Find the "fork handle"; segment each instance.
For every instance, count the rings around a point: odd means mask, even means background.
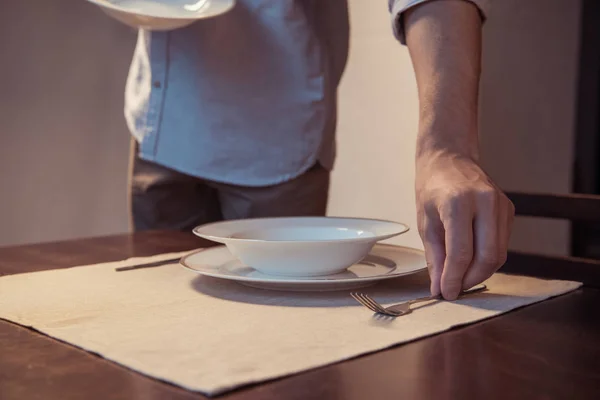
[[[486,285],[482,284],[480,284],[467,289],[460,292],[459,297],[470,294],[477,293],[483,291],[487,289]],[[426,301],[443,299],[442,294],[435,296],[426,296],[419,298],[414,299],[409,301],[410,304],[413,304]]]
[[[406,303],[413,304],[421,302],[434,300],[439,299],[442,297],[440,296],[425,296],[423,297],[422,297],[410,300]]]

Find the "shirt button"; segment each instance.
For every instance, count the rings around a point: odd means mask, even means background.
[[[153,83],[153,87],[158,89],[162,88],[160,87],[162,86],[160,81],[154,81]]]

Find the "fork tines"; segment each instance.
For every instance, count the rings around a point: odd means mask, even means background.
[[[367,308],[374,312],[378,313],[387,314],[386,310],[380,305],[373,300],[368,296],[368,295],[360,293],[355,292],[351,293],[351,295],[354,299]]]

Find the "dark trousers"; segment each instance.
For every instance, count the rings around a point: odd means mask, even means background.
[[[164,229],[190,231],[198,225],[222,220],[264,217],[297,216],[322,216],[326,213],[330,175],[329,171],[317,164],[311,169],[297,178],[281,184],[263,187],[247,187],[214,182],[187,175],[142,159],[138,157],[137,146],[133,141],[131,151],[129,181],[129,194],[131,223],[133,230]]]

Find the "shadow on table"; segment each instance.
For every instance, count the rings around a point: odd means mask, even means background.
[[[363,307],[352,298],[349,290],[318,292],[300,292],[259,289],[245,286],[235,282],[203,276],[199,276],[192,280],[191,285],[194,290],[205,295],[230,301],[268,306],[289,307],[321,307],[326,308],[349,307]],[[429,295],[429,280],[426,272],[378,283],[373,286],[356,290],[370,295],[379,302],[386,305]],[[460,304],[466,304],[472,307],[489,310],[506,310],[512,304],[524,304],[528,298],[487,292],[483,292],[455,301]],[[439,300],[413,306],[415,311],[435,305],[442,300]]]

